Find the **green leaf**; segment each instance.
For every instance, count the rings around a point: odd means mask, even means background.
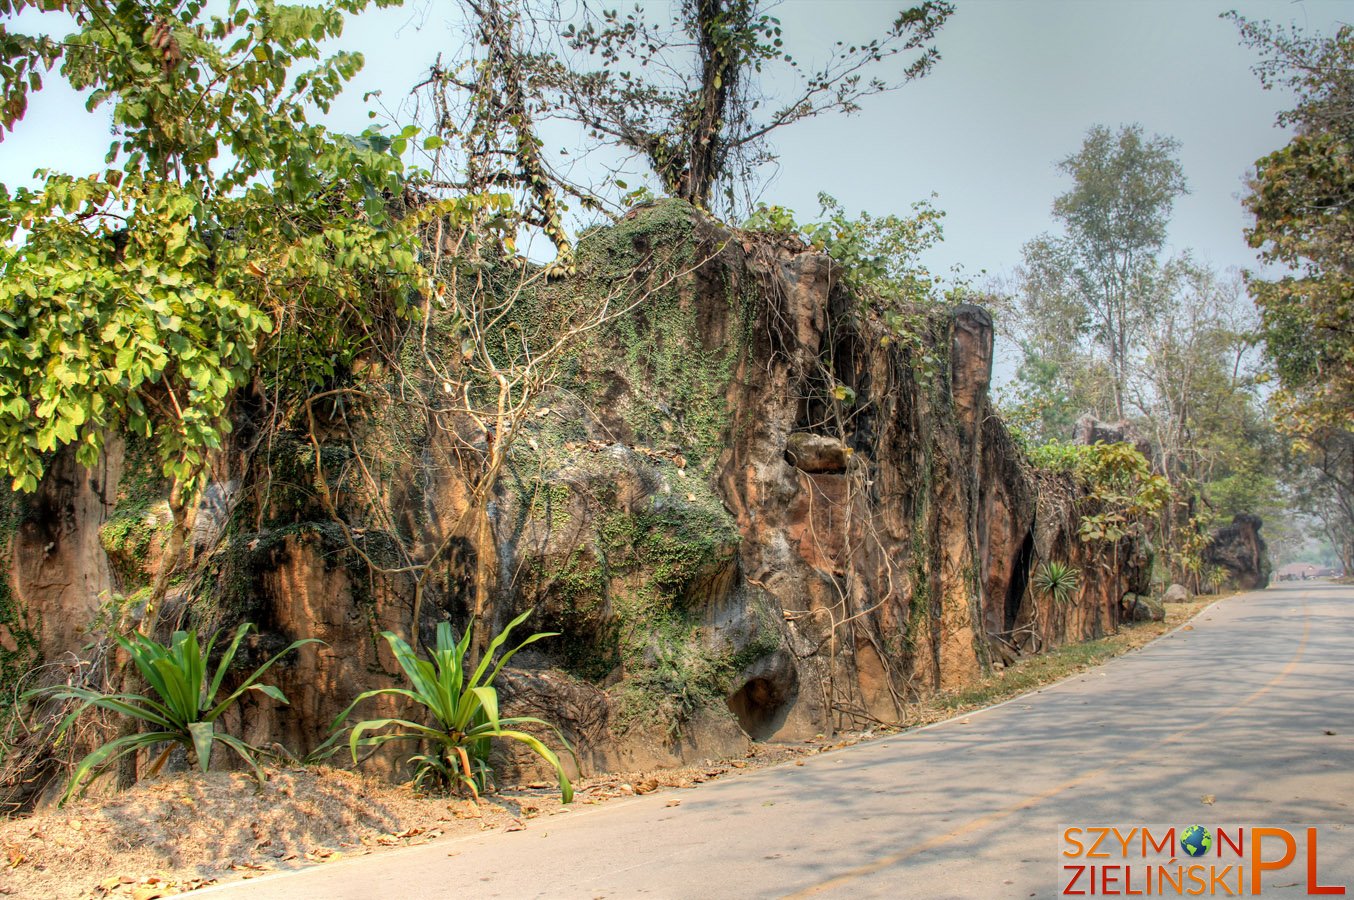
[[[198,763],[200,771],[206,773],[209,767],[213,741],[215,737],[215,726],[212,721],[189,723],[188,728],[191,735],[193,747]]]

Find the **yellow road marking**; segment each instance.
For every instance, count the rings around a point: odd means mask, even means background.
[[[1073,788],[1120,768],[1125,764],[1153,754],[1162,746],[1174,743],[1238,711],[1269,692],[1293,673],[1304,654],[1310,635],[1310,621],[1306,593],[1302,598],[1303,631],[1296,651],[1280,673],[1236,704],[1218,712],[1203,721],[1178,731],[1106,766],[1095,769],[988,814],[974,819],[948,832],[931,838],[868,864],[857,867],[825,881],[785,896],[785,900],[815,896],[845,885],[864,876],[871,875],[1007,818]]]

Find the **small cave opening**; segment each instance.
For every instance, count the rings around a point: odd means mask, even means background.
[[[1005,600],[1005,631],[1012,632],[1016,625],[1022,601],[1027,589],[1034,552],[1034,538],[1033,531],[1028,531],[1014,562]]]
[[[750,679],[737,691],[728,698],[727,705],[737,719],[742,730],[753,740],[762,741],[769,739],[782,727],[794,699],[794,692],[766,678],[755,677]]]

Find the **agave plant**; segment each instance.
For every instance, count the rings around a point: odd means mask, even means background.
[[[142,634],[114,637],[145,681],[150,694],[108,693],[91,688],[64,686],[37,689],[26,694],[27,699],[76,700],[80,704],[62,721],[57,733],[59,739],[86,708],[96,707],[144,722],[149,730],[120,737],[106,743],[85,756],[76,767],[61,802],[65,802],[89,779],[126,755],[167,742],[149,772],[158,772],[175,746],[182,746],[204,773],[208,771],[213,745],[219,742],[238,754],[262,782],[264,775],[257,762],[258,749],[233,736],[217,729],[217,720],[248,691],[258,691],[284,704],[289,701],[278,687],[257,683],[262,675],[285,654],[316,639],[297,640],[258,667],[225,699],[217,699],[227,672],[251,624],[241,624],[208,681],[208,663],[218,635],[214,635],[203,649],[195,632],[175,631],[168,646]]]
[[[1058,604],[1068,604],[1079,585],[1079,573],[1077,569],[1059,561],[1048,561],[1039,566],[1033,578],[1036,589],[1050,597]]]
[[[336,719],[335,728],[340,728],[354,707],[367,698],[386,695],[413,701],[427,711],[433,724],[427,725],[401,718],[368,719],[354,725],[348,743],[355,763],[360,748],[373,748],[392,741],[426,741],[428,750],[408,759],[415,767],[415,787],[432,780],[447,788],[467,788],[476,798],[494,779],[488,760],[492,740],[505,739],[524,744],[554,768],[565,804],[572,800],[573,789],[557,755],[538,738],[518,729],[523,725],[539,725],[552,729],[566,750],[573,753],[556,728],[535,717],[499,717],[497,689],[492,685],[506,663],[523,647],[557,633],[535,633],[493,662],[494,656],[508,639],[510,632],[530,615],[530,610],[513,620],[491,641],[474,671],[467,669],[467,654],[471,639],[470,628],[455,642],[449,622],[439,623],[429,660],[420,658],[407,642],[390,632],[382,633],[412,687],[373,689],[362,694]],[[395,730],[370,735],[387,727]]]

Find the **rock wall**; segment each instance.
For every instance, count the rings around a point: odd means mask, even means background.
[[[1204,564],[1218,567],[1223,574],[1222,588],[1233,590],[1260,590],[1268,585],[1272,572],[1272,565],[1268,555],[1266,543],[1260,534],[1262,520],[1257,515],[1237,514],[1231,523],[1214,531],[1203,553]]]
[[[556,721],[575,745],[585,771],[663,765],[740,751],[749,742],[903,721],[916,698],[965,685],[995,664],[1116,629],[1124,595],[1144,591],[1151,556],[1144,546],[1091,547],[1076,537],[1088,499],[1070,477],[1033,471],[990,405],[993,320],[976,305],[910,310],[889,319],[848,291],[831,259],[788,240],[730,232],[675,201],[640,209],[580,242],[580,275],[535,299],[541,304],[588,301],[622,282],[653,290],[630,314],[600,330],[538,403],[488,506],[490,544],[474,540],[465,448],[494,439],[404,404],[401,381],[374,364],[359,377],[380,403],[325,406],[316,437],[286,430],[226,455],[212,502],[212,535],[199,542],[171,618],[210,627],[249,619],[261,628],[241,662],[251,663],[293,639],[322,638],[273,671],[293,704],[283,709],[262,698],[243,712],[247,738],[304,752],[322,741],[334,716],[361,690],[394,683],[395,666],[378,632],[408,633],[416,607],[425,641],[441,618],[463,627],[471,615],[469,570],[477,559],[495,564],[494,627],[533,607],[532,627],[561,633],[518,656],[502,687],[510,710]],[[154,487],[109,507],[117,464],[100,474],[54,468],[19,527],[9,580],[29,622],[39,622],[43,656],[78,650],[106,589],[132,594],[155,570]],[[372,446],[384,448],[375,488],[337,492],[340,526],[319,499],[318,468],[340,486]],[[1082,587],[1062,605],[1032,589],[1031,574],[1049,559],[1079,567]],[[136,510],[137,540],[109,541],[106,526],[125,507]],[[654,264],[656,247],[681,257],[684,273],[668,283]],[[32,574],[60,552],[62,584]],[[255,435],[245,400],[235,434]],[[409,561],[436,560],[412,575]]]

